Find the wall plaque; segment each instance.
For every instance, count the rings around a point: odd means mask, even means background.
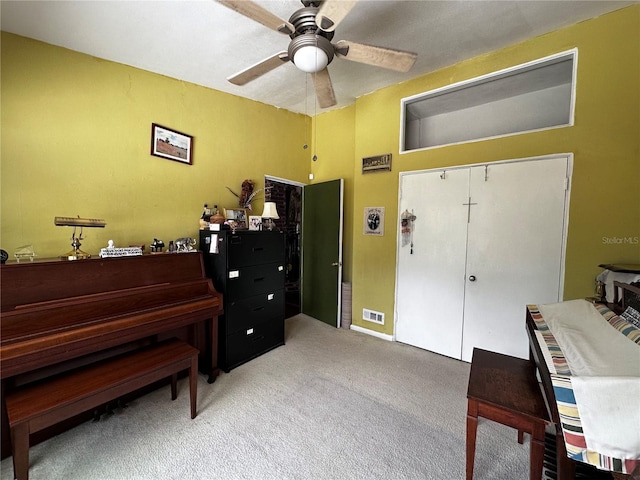
[[[363,158],[362,161],[362,173],[369,173],[379,171],[391,171],[391,167],[392,153],[387,154]]]

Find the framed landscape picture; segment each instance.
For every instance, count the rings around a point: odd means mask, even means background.
[[[191,165],[192,161],[193,137],[189,135],[152,123],[151,144],[151,155]]]

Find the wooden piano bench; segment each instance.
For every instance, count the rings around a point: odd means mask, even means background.
[[[169,340],[144,349],[103,361],[72,371],[37,384],[29,385],[7,394],[5,398],[11,435],[14,475],[17,480],[28,480],[29,466],[29,435],[33,433],[122,396],[166,377],[171,377],[171,389],[172,401],[177,397],[177,378],[179,372],[189,369],[191,419],[196,417],[198,350],[180,340]]]
[[[545,428],[549,421],[544,401],[537,381],[534,362],[475,348],[474,347],[467,395],[468,400],[466,453],[466,480],[472,480],[473,474],[478,416],[518,429],[518,443],[523,441],[522,432],[531,434],[530,473],[530,480],[540,480],[542,475],[544,451]]]

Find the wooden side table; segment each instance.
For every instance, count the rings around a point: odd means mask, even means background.
[[[522,432],[531,434],[530,473],[530,480],[540,480],[542,475],[544,448],[545,427],[549,420],[544,401],[537,381],[534,362],[480,349],[474,347],[467,396],[468,400],[466,454],[466,480],[472,480],[473,475],[478,417],[482,417],[514,428],[518,430],[518,442],[523,443]]]

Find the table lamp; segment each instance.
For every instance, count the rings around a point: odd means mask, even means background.
[[[275,223],[272,219],[278,219],[280,218],[277,211],[275,202],[264,202],[264,209],[262,214],[263,222],[263,227],[270,231],[275,228]]]
[[[56,226],[70,226],[74,227],[71,239],[72,240],[71,245],[73,249],[69,252],[61,257],[63,259],[72,260],[87,259],[91,257],[91,255],[84,252],[80,249],[81,243],[79,242],[85,238],[82,236],[84,227],[93,227],[104,228],[106,225],[106,221],[99,219],[92,219],[82,218],[78,217],[55,217],[54,222]],[[76,235],[76,231],[77,227],[80,227],[80,231],[78,235]]]

